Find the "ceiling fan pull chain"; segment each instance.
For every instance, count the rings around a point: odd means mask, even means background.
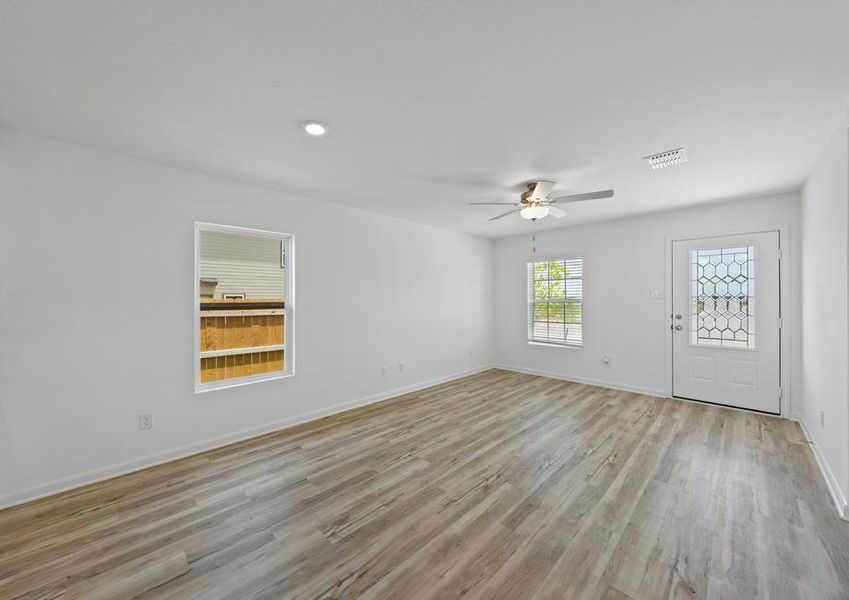
[[[536,234],[535,230],[536,224],[536,220],[535,218],[532,222],[532,253],[536,255]]]

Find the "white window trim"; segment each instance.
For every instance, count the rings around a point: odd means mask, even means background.
[[[295,236],[287,233],[195,221],[194,226],[194,275],[193,279],[194,351],[194,381],[195,393],[202,393],[262,382],[289,378],[295,376]],[[278,239],[285,244],[287,264],[284,273],[286,278],[285,319],[284,342],[286,367],[284,371],[204,383],[201,382],[200,363],[201,354],[200,343],[200,231],[207,231],[248,235]]]
[[[567,342],[562,343],[532,339],[530,337],[530,331],[527,330],[528,323],[527,320],[530,316],[530,290],[526,290],[526,309],[527,313],[526,322],[526,335],[527,345],[544,347],[557,348],[582,349],[584,346],[584,302],[586,298],[584,281],[585,279],[585,255],[576,253],[542,257],[530,257],[525,261],[526,273],[526,285],[528,285],[527,276],[527,264],[532,263],[547,262],[557,260],[567,261],[575,259],[580,259],[582,263],[582,297],[580,303],[582,307],[582,339],[581,343]]]

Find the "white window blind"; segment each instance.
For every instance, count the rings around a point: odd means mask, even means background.
[[[583,342],[582,319],[583,285],[583,261],[581,257],[567,258],[527,263],[528,275],[528,341],[533,342],[580,346]]]

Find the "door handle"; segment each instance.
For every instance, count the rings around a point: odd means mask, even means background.
[[[679,331],[683,330],[683,326],[679,324],[680,325],[675,325],[674,329],[677,331]]]

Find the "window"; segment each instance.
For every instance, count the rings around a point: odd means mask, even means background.
[[[748,246],[691,251],[691,344],[744,348],[755,348],[754,312],[754,247]]]
[[[583,261],[581,257],[570,258],[528,263],[528,341],[532,342],[564,345],[581,346],[583,341],[582,320],[582,291]]]
[[[203,223],[196,223],[195,246],[195,338],[196,392],[288,376],[294,373],[293,334],[293,235]]]

